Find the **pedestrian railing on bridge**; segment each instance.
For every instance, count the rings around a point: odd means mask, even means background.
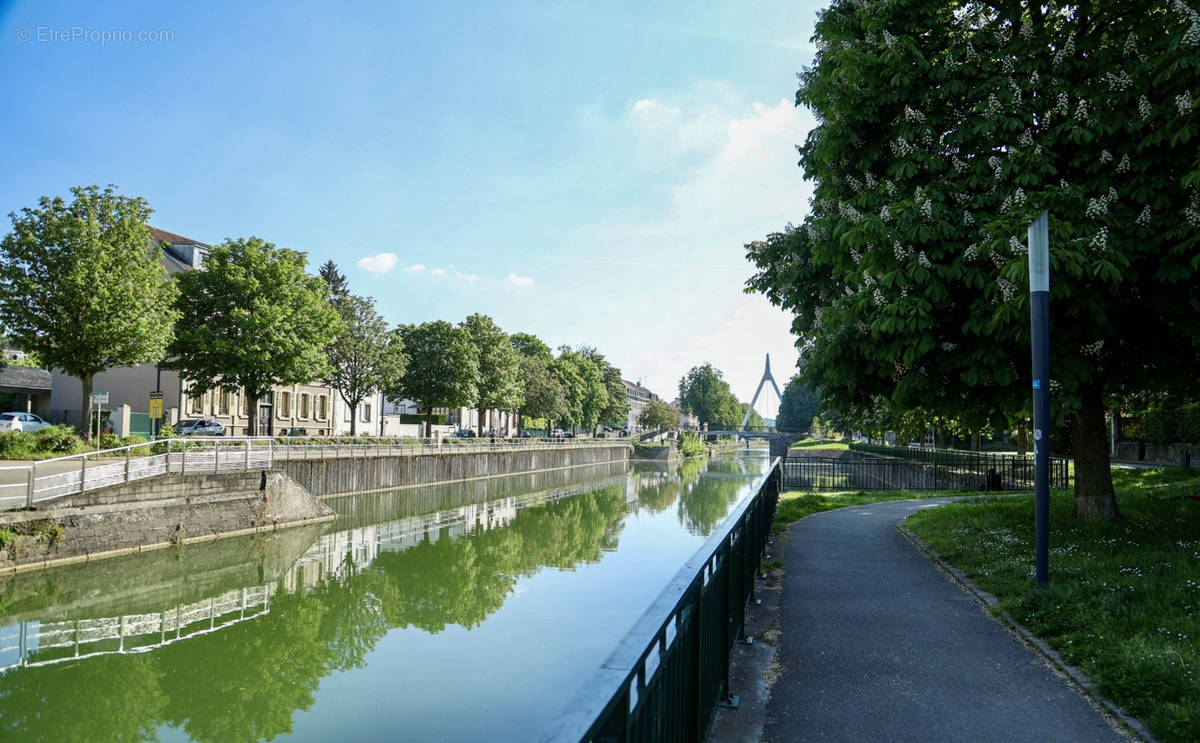
[[[755,495],[744,500],[685,565],[540,739],[545,742],[607,741],[640,742],[704,740],[718,703],[729,698],[729,667],[734,644],[743,634],[745,607],[754,594],[754,579],[767,543],[781,485],[781,464],[778,458],[756,484]]]
[[[148,444],[138,444],[33,462],[27,465],[0,467],[0,509],[29,508],[71,495],[168,473],[180,474],[271,469],[278,460],[357,457],[385,457],[434,453],[497,452],[536,448],[583,447],[608,447],[629,444],[628,440],[579,438],[548,439],[522,438],[378,438],[279,439],[268,437],[183,437],[157,440]]]
[[[1030,456],[853,445],[850,453],[839,457],[789,456],[784,462],[784,487],[788,489],[823,491],[869,490],[960,490],[995,491],[1032,489],[1034,484],[1034,458]],[[1069,460],[1057,458],[1051,461],[1051,486],[1057,488],[1070,487]]]

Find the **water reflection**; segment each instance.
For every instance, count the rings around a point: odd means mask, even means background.
[[[678,521],[690,534],[705,534],[722,519],[749,476],[728,462],[697,462],[672,470],[604,466],[330,500],[341,516],[332,531],[292,530],[253,539],[228,540],[26,576],[0,583],[0,638],[0,714],[0,739],[65,740],[146,740],[183,735],[198,741],[268,740],[293,731],[297,711],[313,709],[322,680],[335,673],[364,668],[384,636],[410,627],[432,636],[452,627],[476,629],[502,608],[523,581],[548,567],[567,572],[600,562],[605,553],[616,549],[631,507],[660,514],[675,506]]]

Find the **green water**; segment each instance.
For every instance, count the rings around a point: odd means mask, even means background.
[[[682,565],[767,467],[762,454],[686,463],[674,471],[652,465],[607,465],[339,498],[327,501],[340,517],[331,524],[190,546],[19,576],[0,585],[0,741],[202,741],[307,740],[522,741],[535,740]]]

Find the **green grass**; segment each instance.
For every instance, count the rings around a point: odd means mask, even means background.
[[[1031,497],[973,499],[913,514],[906,524],[938,553],[999,600],[1014,619],[1059,652],[1066,662],[1079,667],[1104,695],[1144,722],[1161,742],[1200,740],[1200,472],[1171,469],[1167,470],[1114,470],[1122,519],[1115,522],[1078,521],[1073,515],[1073,497],[1069,491],[1054,491],[1051,506],[1050,587],[1038,591],[1034,579],[1034,523]]]
[[[816,450],[827,450],[846,451],[850,448],[847,443],[839,441],[834,441],[818,439],[806,439],[794,443],[788,448],[793,449]]]
[[[900,491],[814,493],[801,491],[782,493],[771,529],[777,533],[786,530],[788,524],[812,514],[844,507],[865,505],[887,501],[932,497],[962,494],[954,491],[920,493]]]

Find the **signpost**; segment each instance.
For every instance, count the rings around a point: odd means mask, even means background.
[[[102,392],[93,392],[92,397],[92,401],[96,407],[96,440],[97,450],[100,446],[101,406],[109,403],[109,394],[106,390]]]
[[[159,432],[161,424],[160,422],[163,417],[163,396],[161,391],[153,391],[149,393],[148,416],[151,421],[152,438],[156,438]]]
[[[1035,509],[1036,555],[1035,576],[1039,587],[1045,587],[1049,580],[1049,518],[1050,508],[1049,485],[1049,433],[1051,428],[1049,388],[1050,375],[1049,360],[1049,280],[1050,276],[1049,253],[1048,212],[1043,211],[1028,229],[1032,360],[1033,416],[1035,463]]]

